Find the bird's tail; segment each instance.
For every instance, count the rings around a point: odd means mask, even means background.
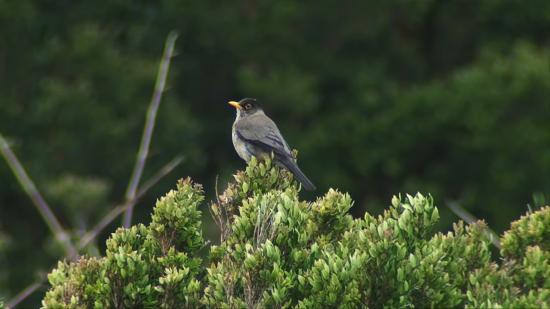
[[[311,182],[308,178],[300,169],[296,163],[291,159],[286,159],[281,162],[288,170],[292,172],[294,176],[302,185],[304,189],[308,191],[312,191],[316,189],[315,185]]]

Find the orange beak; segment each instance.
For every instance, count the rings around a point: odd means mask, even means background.
[[[240,109],[242,108],[238,102],[234,101],[229,101],[228,104],[236,108],[236,109]]]

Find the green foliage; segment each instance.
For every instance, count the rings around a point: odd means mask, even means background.
[[[501,242],[502,246],[501,254],[504,259],[500,268],[493,264],[488,265],[471,275],[473,288],[468,296],[471,301],[471,307],[493,308],[499,306],[521,308],[549,308],[550,301],[550,207],[546,206],[535,212],[526,215],[512,223],[511,227],[503,236]]]
[[[547,241],[550,239],[550,211],[549,207],[544,207],[540,210],[522,217],[521,219],[512,223],[511,227],[504,235],[502,241],[502,255],[509,258],[517,258],[522,257],[530,246],[540,246],[543,251],[550,252],[550,242]]]
[[[200,223],[201,216],[197,208],[203,197],[202,188],[187,179],[179,182],[176,190],[171,191],[158,201],[153,213],[151,224],[147,226],[140,224],[127,229],[121,228],[111,235],[107,243],[106,256],[101,258],[81,258],[73,263],[59,262],[58,266],[48,277],[52,287],[47,293],[43,301],[43,306],[49,308],[127,308],[131,307],[172,308],[195,307],[200,299],[200,284],[197,278],[200,272],[201,260],[198,255],[199,251],[204,245]]]
[[[212,215],[222,231],[220,244],[211,247],[208,263],[202,263],[197,253],[204,245],[200,230],[200,214],[197,209],[203,201],[202,190],[188,179],[179,182],[177,190],[171,191],[158,201],[149,225],[136,225],[129,229],[119,229],[107,242],[106,256],[102,258],[83,258],[73,263],[61,262],[49,276],[51,287],[43,301],[45,308],[112,307],[178,308],[183,307],[238,308],[290,307],[301,308],[336,307],[345,308],[418,307],[422,308],[479,307],[545,307],[550,302],[550,259],[548,229],[550,225],[550,206],[516,220],[502,238],[501,262],[492,262],[485,225],[482,221],[465,227],[462,222],[455,223],[452,233],[434,233],[433,228],[439,220],[439,213],[431,197],[420,194],[394,197],[388,209],[376,217],[366,213],[363,218],[353,219],[349,213],[353,203],[349,195],[332,189],[313,202],[300,201],[298,184],[292,180],[291,174],[268,161],[260,162],[253,159],[245,170],[237,172],[235,179],[211,206]]]

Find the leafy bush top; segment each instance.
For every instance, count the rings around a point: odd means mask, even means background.
[[[502,239],[502,263],[491,262],[485,223],[481,222],[466,226],[461,222],[455,223],[453,232],[433,234],[432,228],[440,217],[431,197],[420,194],[394,197],[389,207],[382,215],[375,217],[367,213],[362,219],[354,219],[347,213],[354,204],[349,195],[332,189],[312,203],[299,200],[299,188],[288,172],[266,162],[252,160],[246,170],[237,172],[232,183],[211,207],[212,214],[221,231],[221,244],[211,247],[208,260],[203,260],[198,253],[205,245],[201,232],[201,214],[197,209],[204,199],[201,187],[186,179],[157,202],[150,225],[136,225],[129,229],[119,229],[108,239],[106,257],[84,257],[73,263],[61,262],[49,276],[51,287],[43,301],[44,308],[125,308],[129,307],[166,308],[196,307],[235,308],[292,307],[302,308],[333,307],[349,308],[368,307],[520,307],[548,307],[550,300],[550,258],[549,247],[550,208],[546,207],[515,222]]]

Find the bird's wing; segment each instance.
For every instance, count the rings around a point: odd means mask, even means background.
[[[242,138],[252,143],[267,147],[271,150],[280,155],[291,156],[290,148],[282,136],[275,123],[267,116],[261,114],[257,115],[254,115],[244,118],[237,122],[235,126],[237,134]]]

